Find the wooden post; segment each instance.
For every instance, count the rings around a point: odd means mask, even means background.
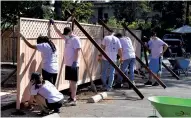
[[[134,36],[136,40],[140,43],[141,43],[142,47],[143,45],[145,49],[149,50],[147,46],[145,46],[145,45],[133,32],[124,24],[122,24],[124,28],[125,29],[133,36]],[[178,80],[180,79],[171,69],[162,62],[162,64],[172,75],[173,76]]]
[[[153,72],[140,60],[142,59],[139,59],[136,55],[136,60],[150,73],[157,81],[165,90],[166,86]],[[100,20],[100,24],[104,26],[104,27],[110,31],[112,30],[104,23],[104,22]]]
[[[118,67],[107,55],[102,49],[94,40],[84,29],[78,22],[75,18],[74,20],[73,20],[76,25],[85,35],[92,43],[103,55],[108,61],[118,72],[122,77],[127,79],[130,85],[131,87],[132,85],[133,90],[138,94],[141,99],[145,98],[144,97],[140,91],[134,86],[130,80]]]

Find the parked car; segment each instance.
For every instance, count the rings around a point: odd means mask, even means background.
[[[165,34],[162,39],[162,40],[168,44],[169,46],[168,50],[165,52],[164,57],[171,57],[172,55],[177,56],[182,56],[183,54],[182,49],[183,49],[185,44],[184,43],[182,36],[179,34]]]

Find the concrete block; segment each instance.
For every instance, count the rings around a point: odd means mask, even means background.
[[[59,114],[58,113],[54,113],[43,117],[41,118],[52,118],[59,117],[60,118]]]
[[[90,98],[88,100],[89,103],[97,103],[97,102],[106,98],[107,98],[107,93],[105,92],[101,92],[103,93],[98,93],[97,95],[93,96]]]

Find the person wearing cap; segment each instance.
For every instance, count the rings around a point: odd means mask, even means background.
[[[121,65],[121,69],[127,76],[128,74],[128,67],[129,69],[130,75],[130,79],[133,84],[135,85],[134,78],[134,70],[136,59],[135,51],[133,46],[132,43],[131,39],[128,37],[123,37],[121,33],[118,33],[114,35],[119,38],[120,41],[122,46],[123,60],[120,62],[122,62]],[[123,79],[121,75],[119,75],[119,84],[118,82],[119,87],[122,87],[122,81]]]
[[[44,80],[41,78],[41,74],[37,72],[33,73],[32,73],[30,82],[32,83],[31,91],[30,95],[31,94],[29,102],[30,107],[32,104],[33,106],[33,101],[35,100],[37,104],[41,107],[42,111],[40,112],[43,114],[50,114],[48,113],[52,110],[55,110],[52,112],[58,113],[60,112],[60,108],[62,105],[64,101],[64,97],[62,93],[60,93],[52,83],[46,80]]]
[[[149,48],[151,53],[150,58],[149,65],[149,69],[155,74],[157,74],[155,75],[159,77],[161,76],[162,68],[162,60],[164,52],[168,49],[168,45],[166,43],[156,36],[156,32],[152,32],[150,40],[148,43]],[[157,86],[160,85],[156,82],[158,81],[153,80],[150,74],[149,76],[149,80],[144,84],[147,85]]]
[[[41,51],[42,59],[42,73],[43,79],[45,79],[49,81],[55,85],[57,77],[58,69],[58,58],[56,46],[54,44],[47,36],[39,36],[37,39],[37,44],[35,45],[30,44],[24,36],[20,33],[20,35],[23,39],[24,42],[31,48],[39,51],[40,53]]]
[[[69,27],[65,27],[62,35],[61,31],[57,28],[57,27],[52,19],[50,19],[50,24],[52,24],[55,30],[58,34],[59,36],[63,38],[65,42],[64,55],[65,73],[65,78],[67,81],[68,79],[70,84],[69,86],[71,94],[70,93],[70,98],[68,99],[68,103],[66,103],[66,105],[71,106],[76,106],[77,104],[76,100],[77,84],[79,77],[79,54],[81,47],[81,45],[80,38],[72,33],[72,29]]]
[[[114,36],[114,32],[112,31],[111,30],[110,35],[104,37],[104,40],[103,38],[101,46],[102,48],[111,60],[115,63],[117,62],[117,55],[118,53],[121,58],[122,58],[122,49],[121,44],[118,38]],[[102,71],[101,76],[102,74],[101,78],[103,85],[103,89],[109,91],[113,90],[112,89],[114,79],[115,69],[106,59],[105,57],[104,59],[104,56],[102,60],[102,55],[100,53],[98,56],[98,61],[101,61],[102,65]],[[108,84],[107,82],[107,73],[109,73],[109,75]]]

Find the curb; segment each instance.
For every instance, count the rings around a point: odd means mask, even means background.
[[[58,113],[54,113],[43,117],[41,118],[50,118],[59,117],[60,118],[59,114]]]

